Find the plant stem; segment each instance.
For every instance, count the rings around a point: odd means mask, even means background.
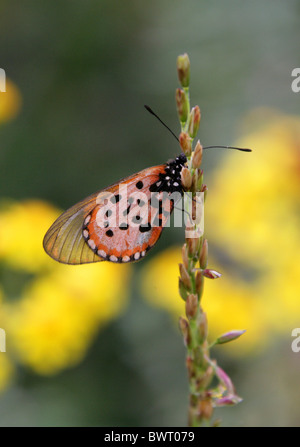
[[[209,344],[207,338],[208,331],[206,313],[202,310],[201,302],[203,291],[204,277],[214,279],[221,276],[217,271],[207,269],[208,244],[203,235],[204,200],[206,196],[207,188],[203,183],[203,171],[200,169],[203,149],[198,139],[194,150],[192,150],[192,144],[198,130],[200,122],[200,110],[197,105],[190,110],[189,87],[189,75],[190,65],[188,55],[184,54],[178,57],[177,62],[178,75],[182,88],[176,90],[177,111],[181,125],[181,132],[179,139],[181,147],[187,158],[186,167],[181,170],[181,181],[184,191],[190,193],[192,200],[185,194],[184,208],[189,216],[185,231],[185,243],[182,248],[182,262],[179,266],[180,270],[179,291],[181,296],[185,301],[186,318],[180,317],[179,324],[187,349],[186,364],[189,382],[189,408],[188,423],[190,427],[199,427],[204,423],[209,426],[213,413],[214,406],[229,405],[237,403],[241,400],[235,393],[231,380],[222,369],[218,367],[215,361],[210,358]],[[241,335],[244,331],[232,331],[218,338],[211,346],[231,341]],[[219,384],[214,388],[210,388],[214,376]]]

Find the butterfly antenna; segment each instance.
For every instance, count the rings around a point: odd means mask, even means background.
[[[179,140],[175,133],[164,123],[161,119],[148,105],[144,105],[144,106],[149,113],[150,113],[158,119],[161,124],[163,124],[164,127],[168,129],[171,134],[175,137],[178,142],[179,142]]]
[[[162,125],[169,130],[169,131],[175,138],[179,143],[179,139],[177,136],[161,119],[151,108],[150,106],[146,105],[144,105],[145,109],[150,113],[157,118]],[[247,148],[241,148],[237,147],[227,146],[215,145],[217,146],[211,146],[203,147],[203,149],[218,148],[232,149],[247,152],[252,152],[252,150]]]
[[[243,148],[228,146],[222,146],[219,145],[215,146],[211,146],[203,147],[203,149],[218,148],[232,149],[241,151],[246,152],[252,152],[252,149],[247,148]]]

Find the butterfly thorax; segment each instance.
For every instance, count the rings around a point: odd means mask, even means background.
[[[180,154],[180,155],[166,163],[164,172],[159,174],[159,180],[150,186],[150,192],[159,192],[161,191],[166,192],[169,194],[176,192],[183,194],[183,189],[181,183],[181,171],[183,167],[187,160],[185,154]]]

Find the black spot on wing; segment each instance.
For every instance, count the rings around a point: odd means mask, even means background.
[[[150,231],[152,228],[152,227],[150,223],[145,224],[147,225],[140,225],[139,230],[142,234],[143,233]]]
[[[137,189],[142,189],[144,185],[142,181],[138,181],[136,184]]]

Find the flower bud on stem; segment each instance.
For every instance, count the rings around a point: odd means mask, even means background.
[[[199,128],[200,120],[201,115],[199,106],[194,106],[196,107],[192,108],[189,118],[188,133],[190,136],[190,137],[194,139],[197,134]]]
[[[191,140],[192,141],[189,135],[185,132],[181,132],[179,136],[179,142],[183,152],[188,158],[191,154],[192,150]]]
[[[187,96],[184,90],[178,88],[176,91],[175,99],[176,99],[177,110],[178,116],[182,126],[184,126],[187,120],[189,111],[188,109],[188,105]]]
[[[177,70],[178,76],[181,86],[187,88],[189,87],[190,75],[190,62],[189,57],[186,52],[183,54],[178,56],[177,61]]]
[[[227,405],[239,402],[240,398],[236,395],[231,381],[222,369],[218,367],[215,361],[210,359],[209,344],[207,339],[208,333],[208,327],[207,316],[200,305],[203,292],[205,278],[215,279],[221,276],[217,271],[207,268],[208,258],[208,241],[203,237],[202,218],[197,217],[197,205],[196,192],[203,192],[205,201],[207,190],[207,186],[203,184],[203,172],[200,168],[202,162],[203,148],[198,139],[193,151],[192,143],[198,132],[201,115],[199,106],[195,106],[190,110],[189,94],[190,62],[187,53],[177,57],[177,70],[181,88],[177,89],[175,95],[178,115],[182,130],[179,136],[180,145],[187,158],[186,166],[181,170],[181,182],[185,191],[191,191],[193,202],[186,200],[189,218],[186,224],[186,241],[182,248],[182,261],[179,265],[180,276],[179,281],[179,292],[185,303],[186,318],[180,317],[179,326],[187,349],[186,364],[188,373],[190,394],[189,403],[189,426],[198,427],[204,422],[209,423],[212,417],[214,406]],[[212,346],[225,343],[239,337],[243,331],[231,331],[218,338]],[[209,389],[214,378],[219,382],[218,388]]]

